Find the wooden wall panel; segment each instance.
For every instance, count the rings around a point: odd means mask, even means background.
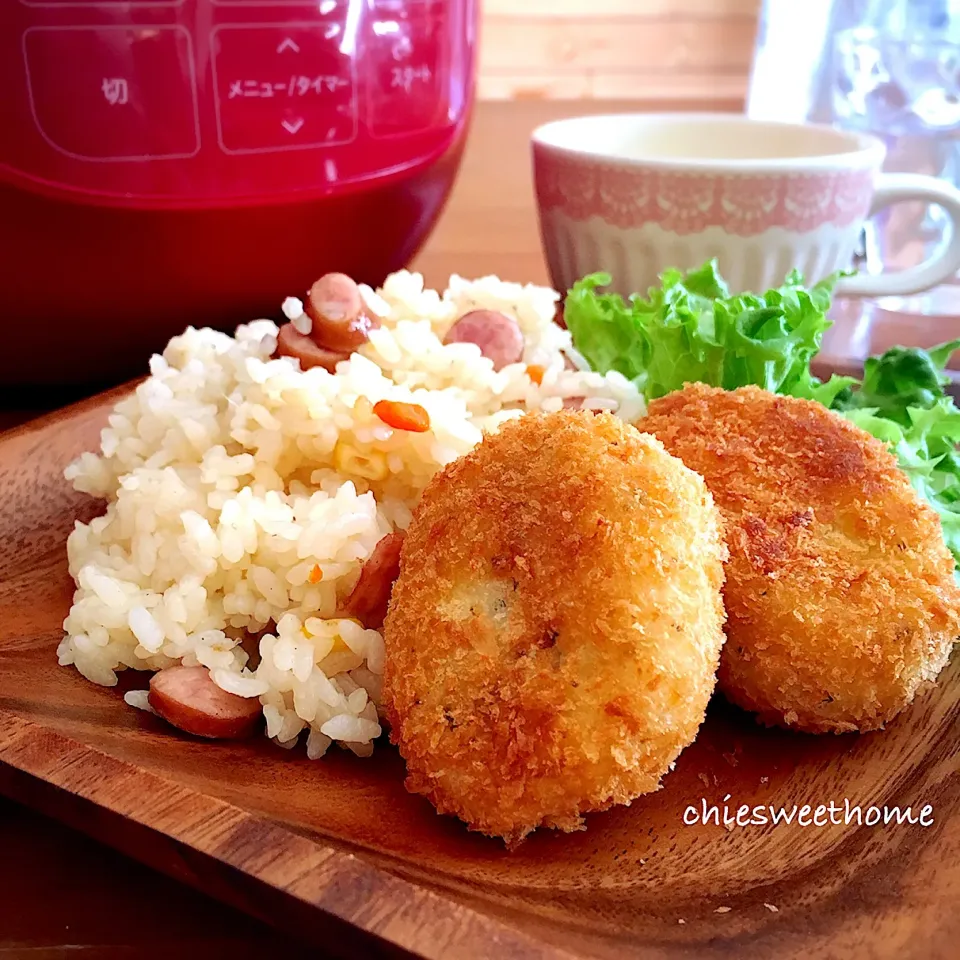
[[[483,9],[480,54],[480,97],[488,99],[578,99],[653,98],[667,100],[727,100],[745,96],[756,33],[760,0],[486,0]]]

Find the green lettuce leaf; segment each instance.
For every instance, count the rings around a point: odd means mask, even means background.
[[[895,346],[880,356],[870,357],[865,361],[863,381],[856,388],[845,391],[836,398],[834,405],[837,409],[848,410],[862,408],[875,408],[879,415],[909,427],[911,423],[909,412],[911,408],[927,409],[935,405],[944,395],[943,387],[950,381],[943,371],[951,355],[960,345],[960,338],[927,350]]]
[[[608,274],[596,273],[576,282],[566,298],[564,316],[575,346],[596,371],[616,370],[633,381],[648,400],[662,396],[694,380],[729,389],[752,384],[770,391],[815,400],[839,412],[870,433],[889,444],[912,485],[939,512],[945,541],[960,568],[960,411],[943,389],[950,379],[943,371],[952,353],[960,347],[960,338],[930,349],[895,347],[866,361],[863,380],[834,376],[825,384],[812,375],[810,365],[831,322],[826,318],[838,273],[808,289],[797,271],[787,277],[783,286],[765,293],[732,296],[712,260],[699,269],[685,273],[671,269],[663,274],[661,287],[650,288],[646,299],[636,294],[627,299],[597,290],[611,281]]]
[[[761,295],[747,294],[732,296],[717,269],[715,259],[686,274],[672,269],[663,274],[661,287],[650,288],[647,300],[636,294],[625,301],[618,294],[600,293],[597,288],[610,282],[609,275],[597,273],[576,282],[565,300],[564,318],[579,351],[596,371],[617,370],[635,383],[648,400],[681,388],[685,382],[699,381],[731,389],[752,383],[774,392],[808,395],[819,383],[810,376],[809,365],[830,322],[826,316],[837,274],[807,290],[799,273],[792,272],[781,287]],[[832,385],[831,392],[839,392],[845,383]]]

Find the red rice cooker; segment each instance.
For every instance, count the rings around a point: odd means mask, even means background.
[[[5,0],[0,6],[0,76],[4,117],[0,151],[0,250],[4,263],[0,308],[13,339],[0,354],[0,385],[109,382],[144,371],[148,354],[189,324],[225,328],[256,316],[276,316],[284,295],[301,293],[322,273],[339,270],[373,285],[408,262],[426,238],[448,195],[460,157],[473,96],[476,31],[476,0],[98,0]]]

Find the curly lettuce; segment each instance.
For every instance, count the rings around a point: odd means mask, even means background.
[[[685,274],[674,269],[663,273],[661,287],[650,288],[647,300],[636,293],[626,301],[616,294],[598,292],[597,288],[610,282],[609,274],[592,274],[575,283],[565,300],[564,317],[578,350],[596,371],[616,370],[634,382],[648,400],[679,389],[686,382],[699,381],[730,389],[753,383],[773,392],[792,393],[809,389],[809,361],[818,352],[824,331],[831,325],[826,315],[837,276],[833,276],[807,290],[799,273],[792,272],[781,287],[761,295],[749,294],[731,295],[717,268],[713,259],[699,269]]]
[[[781,287],[759,294],[731,295],[713,260],[688,273],[670,269],[661,276],[662,285],[628,298],[598,290],[612,279],[600,272],[577,281],[565,300],[564,317],[577,349],[597,372],[616,370],[631,380],[649,401],[697,381],[729,389],[752,384],[776,393],[813,399],[840,413],[890,446],[914,488],[933,506],[940,516],[944,539],[960,570],[960,411],[943,389],[950,381],[944,371],[949,358],[960,345],[960,338],[930,349],[895,347],[865,362],[863,379],[834,376],[825,384],[811,374],[810,366],[831,323],[827,316],[838,273],[807,289],[799,272],[792,272]]]

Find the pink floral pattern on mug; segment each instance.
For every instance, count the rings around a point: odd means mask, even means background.
[[[635,228],[651,222],[682,236],[716,226],[735,236],[754,236],[774,227],[801,233],[826,224],[845,227],[867,216],[873,191],[873,168],[806,173],[754,172],[722,174],[671,171],[651,166],[629,165],[551,154],[536,148],[534,156],[538,200],[544,209],[559,209],[575,220],[583,221],[595,216],[621,228]]]
[[[727,176],[718,179],[720,224],[729,232],[739,235],[748,235],[763,231],[770,224],[771,218],[776,216],[779,208],[784,199],[784,184],[779,177]]]
[[[641,216],[653,198],[649,194],[650,183],[646,180],[637,182],[629,171],[614,167],[602,168],[596,179],[595,203],[605,210],[605,218],[617,226],[629,227]]]
[[[687,174],[664,172],[652,177],[647,172],[640,180],[645,181],[647,190],[653,199],[643,216],[634,221],[633,226],[653,220],[666,229],[681,235],[700,231],[711,224],[712,211],[716,203],[716,183],[708,178],[691,176]]]

